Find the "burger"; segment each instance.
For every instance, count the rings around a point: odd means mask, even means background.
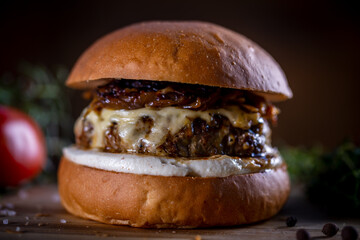
[[[188,228],[237,225],[251,223],[270,218],[279,211],[287,199],[290,187],[286,164],[271,143],[271,128],[276,122],[279,111],[272,103],[293,97],[285,76],[275,60],[259,46],[242,35],[214,24],[202,22],[170,22],[145,22],[128,26],[104,36],[84,52],[73,68],[65,85],[82,90],[93,99],[76,121],[74,129],[76,141],[75,145],[64,148],[58,174],[59,191],[62,204],[68,212],[81,217],[111,224],[153,228]]]

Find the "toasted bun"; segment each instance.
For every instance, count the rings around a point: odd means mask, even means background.
[[[112,79],[133,79],[174,82],[206,85],[220,87],[249,90],[258,92],[270,100],[279,101],[292,97],[292,93],[289,87],[285,76],[279,65],[269,54],[256,44],[245,37],[228,29],[209,23],[188,21],[190,22],[146,22],[129,26],[110,33],[96,42],[88,49],[83,54],[78,60],[67,81],[67,86],[80,89],[93,88],[106,83]]]
[[[63,157],[61,161],[58,174],[59,190],[62,203],[66,209],[74,215],[110,224],[129,225],[135,227],[180,228],[186,228],[235,225],[255,222],[269,218],[277,213],[283,205],[288,197],[290,185],[285,165],[276,169],[260,173],[232,176],[221,178],[182,177],[169,177],[110,172],[76,164]]]

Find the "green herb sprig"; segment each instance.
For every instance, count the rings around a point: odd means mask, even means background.
[[[48,154],[48,161],[43,173],[37,181],[47,180],[47,176],[55,177],[54,172],[61,156],[63,147],[70,144],[73,138],[72,132],[74,119],[71,114],[71,105],[69,95],[69,91],[64,85],[66,79],[68,75],[68,70],[63,66],[56,66],[50,69],[43,65],[24,62],[20,64],[16,73],[3,73],[0,77],[0,104],[13,107],[21,110],[30,115],[41,127],[45,135]]]
[[[348,140],[342,143],[331,152],[327,152],[320,148],[305,149],[303,148],[283,148],[281,151],[288,164],[290,175],[294,183],[304,183],[307,194],[310,200],[325,208],[329,213],[334,214],[355,215],[360,214],[360,147]]]

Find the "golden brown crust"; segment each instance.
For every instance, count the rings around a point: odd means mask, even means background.
[[[285,165],[279,168],[261,173],[231,176],[223,178],[177,177],[169,177],[110,172],[87,167],[76,164],[63,157],[61,161],[58,174],[59,190],[62,203],[69,212],[78,216],[106,223],[124,225],[129,225],[135,227],[174,228],[185,228],[219,226],[229,226],[255,222],[269,218],[277,213],[283,205],[288,197],[290,186],[289,179]]]
[[[96,42],[84,52],[75,65],[66,83],[69,87],[80,88],[92,88],[102,85],[111,79],[138,79],[198,84],[221,87],[250,90],[262,93],[270,100],[277,101],[292,97],[292,93],[289,87],[285,76],[278,64],[269,54],[256,44],[240,34],[234,32],[217,25],[201,22],[147,22],[131,25],[108,34]]]

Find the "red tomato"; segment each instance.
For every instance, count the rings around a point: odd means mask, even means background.
[[[30,179],[39,173],[44,165],[46,160],[46,149],[44,136],[38,125],[27,115],[17,110],[8,107],[0,106],[0,186],[15,186],[26,180]]]

